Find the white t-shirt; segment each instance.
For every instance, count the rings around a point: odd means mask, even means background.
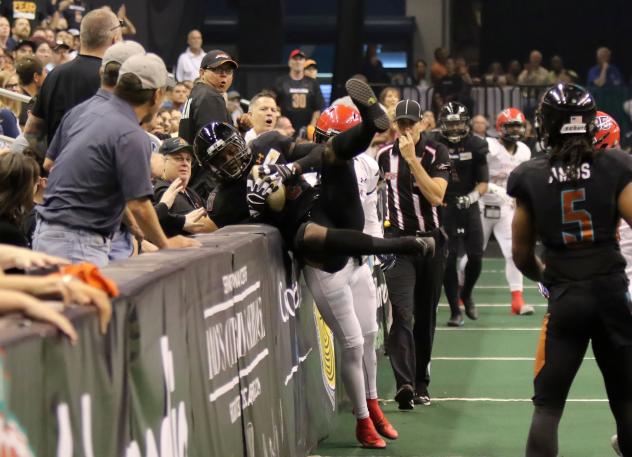
[[[487,156],[487,161],[489,169],[489,183],[493,185],[490,190],[482,196],[482,200],[485,204],[492,205],[501,205],[511,200],[506,195],[506,191],[507,181],[510,174],[517,166],[531,158],[531,150],[522,142],[518,141],[516,150],[514,154],[508,152],[499,139],[489,137],[485,139],[488,142],[489,152]]]
[[[176,71],[176,80],[180,82],[183,81],[194,81],[199,77],[200,67],[205,54],[204,50],[197,55],[193,54],[188,47],[185,52],[180,55],[177,62]]]
[[[252,128],[248,130],[244,136],[244,141],[245,139],[246,144],[248,144],[253,140],[257,138],[258,136],[254,129],[255,128]]]
[[[379,167],[377,161],[365,153],[362,153],[354,158],[354,166],[357,178],[360,198],[365,216],[365,220],[364,233],[368,234],[375,237],[383,237],[382,225],[378,217],[377,208],[378,198],[377,187],[379,179]]]

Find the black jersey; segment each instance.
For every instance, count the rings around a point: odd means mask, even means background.
[[[489,172],[486,157],[488,153],[488,143],[484,140],[471,134],[467,135],[463,140],[458,143],[452,143],[437,132],[429,134],[430,138],[444,145],[448,148],[451,164],[451,169],[450,180],[446,192],[445,203],[451,203],[456,196],[466,195],[474,189],[477,183],[489,181]]]
[[[620,252],[616,235],[616,230],[620,217],[617,206],[619,194],[632,179],[632,158],[620,150],[607,150],[598,153],[591,162],[582,163],[578,170],[578,179],[573,182],[569,180],[563,167],[551,161],[549,154],[523,163],[514,170],[509,177],[507,189],[509,195],[518,199],[528,207],[533,217],[537,234],[545,248],[544,261],[546,265],[545,280],[550,282],[577,281],[623,272],[625,267],[625,262]]]
[[[266,211],[257,222],[265,223],[278,227],[289,246],[295,234],[300,225],[307,220],[310,211],[317,196],[317,192],[299,175],[285,182],[285,191],[286,201],[283,210],[277,213],[270,210]],[[239,180],[229,183],[220,185],[210,193],[207,207],[210,219],[219,227],[246,222],[249,220],[249,210],[246,197],[246,176]],[[293,152],[290,144],[283,135],[265,134],[252,141],[249,146],[255,157],[255,164],[259,165],[265,162],[270,163],[284,164],[289,162],[288,157]]]
[[[319,111],[324,107],[324,102],[320,87],[314,78],[304,77],[300,80],[296,80],[287,75],[285,75],[277,79],[275,89],[277,96],[277,102],[283,115],[289,118],[297,132],[303,127],[308,125],[311,121],[312,115],[314,111]]]

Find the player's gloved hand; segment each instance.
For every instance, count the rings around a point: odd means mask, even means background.
[[[471,203],[470,197],[466,195],[467,196],[461,196],[457,197],[456,201],[456,205],[457,209],[468,209],[471,205],[472,201]]]
[[[394,266],[396,262],[396,255],[392,254],[377,254],[376,257],[379,261],[378,267],[384,272],[389,270],[394,267]]]
[[[250,177],[247,181],[247,200],[251,218],[258,218],[265,210],[267,197],[273,192],[278,189],[278,185],[272,180],[270,176],[266,176],[264,177],[260,177],[254,180]]]
[[[267,164],[265,165],[260,165],[258,171],[260,176],[269,176],[281,178],[282,181],[285,181],[294,175],[294,171],[292,167],[287,165],[281,164]]]
[[[548,300],[550,295],[549,292],[548,288],[542,284],[543,283],[538,282],[537,285],[539,293],[546,299]]]

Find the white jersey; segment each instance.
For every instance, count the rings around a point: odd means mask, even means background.
[[[517,166],[531,158],[531,150],[522,142],[518,141],[516,144],[517,148],[514,154],[508,152],[499,139],[489,137],[485,139],[488,141],[489,152],[487,156],[487,161],[489,169],[489,175],[490,191],[482,196],[483,203],[490,205],[501,205],[509,200],[506,194],[507,181],[510,174]]]
[[[375,159],[374,159],[366,153],[362,153],[354,158],[354,166],[357,178],[360,200],[362,204],[365,220],[364,233],[377,237],[383,238],[382,225],[379,220],[377,210],[378,197],[377,192],[377,187],[379,179],[379,166]]]
[[[631,281],[630,287],[632,288],[632,229],[623,219],[620,224],[619,231],[620,241],[619,241],[621,252],[626,261],[627,265],[625,270],[628,277]]]

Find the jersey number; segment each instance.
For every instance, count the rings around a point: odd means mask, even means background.
[[[579,242],[594,242],[594,236],[591,213],[583,209],[575,209],[575,203],[585,201],[586,199],[584,188],[563,191],[561,195],[562,211],[562,224],[576,224],[576,228],[570,232],[562,231],[563,242],[568,245]]]
[[[296,94],[292,94],[292,108],[295,109],[302,109],[306,108],[307,104],[306,103],[306,94],[298,93],[294,93]]]

